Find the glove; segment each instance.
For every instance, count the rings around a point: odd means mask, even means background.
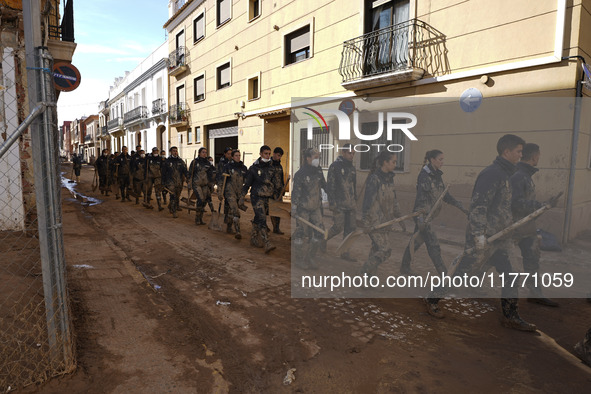
[[[475,238],[475,248],[478,252],[482,251],[486,248],[487,244],[486,237],[485,235],[481,235]]]

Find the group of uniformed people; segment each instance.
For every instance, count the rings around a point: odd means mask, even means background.
[[[164,152],[154,148],[148,156],[139,144],[130,156],[127,147],[123,146],[121,152],[111,156],[108,149],[103,150],[102,155],[94,163],[98,175],[101,194],[108,196],[112,185],[116,185],[116,199],[121,198],[121,202],[131,201],[130,194],[134,197],[137,205],[142,197],[145,208],[153,208],[151,203],[153,189],[159,211],[163,211],[167,193],[169,197],[168,209],[174,218],[178,217],[177,212],[182,210],[179,202],[186,182],[190,193],[187,204],[195,197],[195,225],[204,225],[203,215],[207,206],[214,212],[212,197],[216,184],[218,200],[224,201],[224,219],[227,233],[235,233],[235,239],[242,239],[240,224],[240,210],[247,210],[244,200],[249,191],[254,213],[253,227],[251,235],[251,245],[265,248],[266,254],[276,248],[269,240],[267,217],[269,210],[269,199],[280,200],[285,191],[284,174],[281,159],[285,151],[280,147],[276,147],[272,154],[270,146],[265,145],[260,148],[260,157],[248,169],[241,160],[241,151],[229,147],[225,148],[223,156],[216,167],[206,148],[202,147],[188,169],[185,163],[178,155],[178,147],[171,147],[169,156],[165,157]],[[280,228],[280,218],[272,216],[273,233],[283,234]]]

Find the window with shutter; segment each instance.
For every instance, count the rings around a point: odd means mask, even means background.
[[[194,79],[194,101],[200,101],[205,99],[205,78],[204,74],[202,74]]]
[[[310,58],[310,24],[285,36],[285,64],[291,64]]]
[[[194,44],[205,36],[205,13],[201,13],[193,22],[193,28]]]
[[[223,65],[218,67],[217,70],[217,89],[220,89],[231,86],[231,71],[230,62],[228,62]]]
[[[217,0],[217,26],[219,26],[230,19],[231,18],[231,14],[232,0]]]

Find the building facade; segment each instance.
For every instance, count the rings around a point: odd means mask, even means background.
[[[502,0],[495,2],[480,0],[457,2],[445,0],[364,0],[349,2],[323,0],[317,1],[190,0],[169,2],[169,19],[165,24],[169,39],[169,90],[171,141],[178,145],[182,157],[189,160],[201,145],[218,155],[227,146],[236,146],[244,152],[247,166],[256,158],[260,145],[281,146],[286,150],[287,173],[293,173],[299,166],[299,152],[304,146],[301,129],[295,130],[289,119],[299,99],[309,104],[326,98],[371,100],[383,97],[426,100],[437,99],[457,102],[462,93],[471,88],[478,89],[485,101],[501,97],[562,97],[574,100],[576,95],[589,96],[589,89],[577,89],[582,73],[582,62],[569,56],[591,57],[591,0],[543,0],[535,2]],[[580,121],[580,130],[518,130],[525,140],[538,143],[544,152],[540,167],[545,175],[537,180],[540,199],[562,190],[566,196],[560,207],[542,219],[565,223],[552,231],[569,239],[591,226],[590,122]],[[448,156],[446,179],[461,197],[468,199],[477,173],[494,159],[496,141],[502,134],[476,132],[466,124],[453,133],[431,132],[412,142],[403,137],[404,152],[400,154],[397,182],[411,201],[417,176],[421,168],[425,151],[437,147]],[[357,154],[359,184],[363,184],[375,152]],[[331,130],[337,120],[328,118],[328,130],[320,129],[315,139],[330,143],[336,140]],[[326,168],[339,153],[332,151],[323,156],[322,165]],[[489,147],[476,154],[469,144]]]
[[[98,115],[90,115],[84,120],[84,124],[85,132],[84,141],[83,156],[85,161],[90,164],[93,164],[95,159],[100,155],[100,132],[99,128]]]
[[[111,140],[111,150],[120,151],[122,146],[127,146],[130,151],[135,149],[136,145],[141,145],[144,150],[150,150],[154,147],[165,150],[169,148],[167,93],[167,43],[165,42],[143,61],[132,72],[127,72],[125,76],[117,78],[109,93],[109,98],[104,105],[99,103],[99,112],[107,127]]]

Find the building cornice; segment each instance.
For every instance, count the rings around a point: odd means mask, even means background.
[[[169,33],[173,30],[195,10],[199,6],[205,2],[205,0],[189,0],[164,24],[163,26]]]
[[[166,69],[167,59],[161,59],[146,71],[137,78],[131,82],[118,94],[113,98],[107,101],[109,105],[128,93],[139,85],[155,75],[159,71],[162,69]]]

